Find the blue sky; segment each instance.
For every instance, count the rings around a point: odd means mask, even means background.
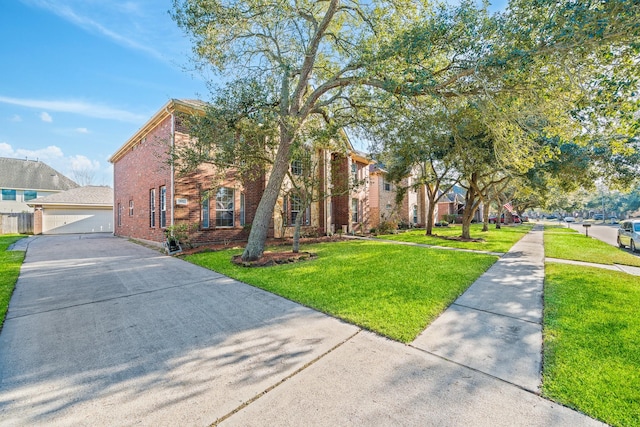
[[[190,42],[167,14],[172,6],[171,0],[142,0],[120,1],[88,0],[8,0],[3,3],[0,18],[0,55],[2,65],[0,75],[0,157],[40,159],[74,180],[74,170],[92,172],[92,185],[112,185],[112,168],[107,159],[171,98],[193,98],[208,99],[209,93],[202,77],[189,71]],[[500,0],[495,5],[503,5],[506,1]]]
[[[170,0],[101,1],[97,0],[11,0],[4,2],[0,16],[0,57],[2,61],[0,85],[0,156],[21,158],[40,159],[73,179],[73,169],[94,171],[93,184],[112,185],[112,169],[108,159],[125,141],[171,98],[208,98],[208,91],[202,78],[185,70],[189,65],[190,43],[167,14],[172,5]]]

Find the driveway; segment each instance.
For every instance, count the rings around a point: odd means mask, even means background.
[[[32,237],[0,339],[0,426],[37,425],[187,425],[202,426],[214,423],[249,426],[300,425],[413,426],[526,426],[603,425],[583,415],[549,401],[515,383],[430,351],[426,346],[397,343],[205,269],[111,236],[73,236]],[[494,340],[477,339],[490,347]]]
[[[0,339],[0,425],[126,425],[140,423],[147,425],[208,425],[319,357],[357,332],[357,328],[221,275],[118,238],[102,235],[32,237]]]

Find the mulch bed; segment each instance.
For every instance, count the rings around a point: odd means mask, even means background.
[[[433,233],[432,237],[436,237],[444,240],[448,240],[464,242],[484,242],[485,240],[486,239],[476,238],[470,238],[470,239],[459,237],[461,236],[441,236]]]
[[[243,262],[240,255],[233,257],[232,262],[238,265],[249,267],[262,267],[302,261],[316,258],[317,254],[306,252],[293,253],[292,251],[280,252],[266,251],[260,259],[249,262]],[[200,245],[196,247],[188,249],[183,249],[181,256],[198,253],[240,248],[244,248],[247,242],[241,241],[234,241],[234,242]],[[338,242],[346,239],[337,235],[332,236],[325,236],[314,238],[300,238],[300,244],[307,244],[329,242]],[[267,239],[265,246],[292,246],[292,239]]]
[[[243,261],[241,258],[242,255],[237,255],[232,258],[232,262],[237,265],[245,267],[263,267],[298,262],[317,258],[317,254],[308,252],[300,252],[296,253],[292,252],[264,252],[262,257],[254,261]]]

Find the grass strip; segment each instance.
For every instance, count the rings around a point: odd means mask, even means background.
[[[0,235],[0,331],[5,319],[11,297],[20,272],[20,268],[24,259],[25,251],[9,251],[7,250],[10,245],[24,237],[20,235]]]
[[[450,240],[440,237],[457,237],[461,235],[461,225],[451,225],[448,227],[434,227],[433,233],[438,236],[426,236],[424,228],[390,235],[381,235],[377,237],[382,239],[456,248],[505,253],[518,241],[531,230],[533,224],[526,224],[514,226],[503,226],[499,229],[495,229],[495,225],[490,225],[489,231],[482,232],[482,224],[471,224],[471,237],[475,239],[482,239],[482,241],[475,242],[473,241],[467,242],[455,240]]]
[[[597,239],[591,237],[587,237],[573,229],[562,227],[546,226],[544,235],[545,251],[545,256],[548,257],[610,265],[619,264],[640,267],[640,257],[635,256],[621,249],[612,246]]]
[[[437,250],[367,241],[350,241],[346,242],[316,244],[305,246],[303,250],[316,253],[319,258],[301,263],[288,264],[262,268],[249,268],[236,266],[229,261],[232,255],[239,254],[241,250],[230,250],[189,255],[184,259],[355,324],[401,342],[410,342],[497,260],[496,256]]]
[[[619,272],[571,265],[547,264],[545,286],[543,395],[614,426],[640,426],[640,324],[638,313],[640,302],[640,277],[629,275]]]

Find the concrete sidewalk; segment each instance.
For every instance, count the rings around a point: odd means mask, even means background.
[[[537,226],[518,242],[482,276],[411,344],[416,347],[454,362],[493,376],[533,392],[538,392],[541,381],[542,323],[544,266],[543,228]]]
[[[553,258],[545,258],[545,262],[566,264],[583,266],[588,267],[604,269],[626,273],[631,275],[640,276],[640,267],[630,266],[620,264],[616,264],[610,265],[593,263],[578,261]]]

